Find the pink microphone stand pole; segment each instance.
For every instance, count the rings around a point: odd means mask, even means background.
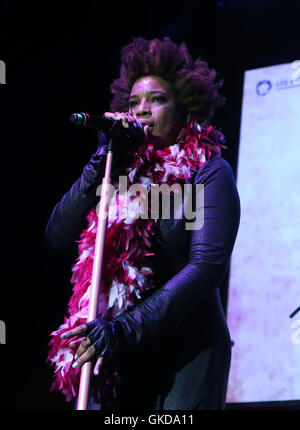
[[[98,217],[97,231],[95,245],[95,249],[93,265],[91,286],[88,317],[87,322],[97,319],[101,277],[103,262],[104,247],[110,198],[109,192],[111,177],[111,171],[113,154],[112,149],[112,139],[109,139],[108,150],[105,169],[105,174],[102,180],[101,194]],[[92,364],[91,362],[86,362],[81,369],[80,384],[77,405],[77,410],[86,410],[88,405],[89,389],[91,376]]]

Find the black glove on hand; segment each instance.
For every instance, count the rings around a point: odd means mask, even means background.
[[[99,318],[85,324],[87,330],[86,335],[95,349],[95,354],[96,358],[103,357],[106,361],[121,352],[128,352],[148,339],[159,330],[162,333],[166,320],[166,312],[167,308],[166,303],[162,300],[163,292],[160,291],[155,294],[143,302],[136,306],[131,311],[123,313],[111,321],[104,320]]]
[[[88,332],[87,336],[93,345],[95,349],[95,354],[97,358],[102,357],[106,360],[111,358],[120,351],[122,347],[126,341],[124,335],[121,324],[117,321],[107,321],[99,318],[88,323],[86,325]]]
[[[157,293],[138,305],[131,311],[123,313],[111,321],[104,320],[99,318],[85,324],[87,331],[85,334],[95,349],[95,354],[96,358],[103,357],[106,361],[121,352],[127,352],[147,339],[153,334],[159,330],[162,332],[163,328],[161,325],[165,318],[165,312],[167,308],[161,298],[164,292]]]

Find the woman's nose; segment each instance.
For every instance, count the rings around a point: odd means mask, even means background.
[[[149,103],[148,103],[145,101],[141,101],[137,108],[136,115],[140,117],[145,116],[147,116],[151,115],[151,111]]]

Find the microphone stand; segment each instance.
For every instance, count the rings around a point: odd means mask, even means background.
[[[105,174],[102,180],[101,192],[98,219],[97,230],[95,244],[95,250],[93,263],[91,287],[87,323],[97,318],[101,278],[103,263],[104,246],[105,240],[110,197],[109,189],[109,185],[111,181],[111,173],[113,154],[113,149],[112,137],[110,137],[107,150],[108,150],[106,159]],[[88,405],[89,390],[91,377],[92,363],[87,361],[81,368],[80,383],[77,405],[77,410],[86,410]]]

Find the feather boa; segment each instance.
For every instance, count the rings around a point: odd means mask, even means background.
[[[157,219],[144,219],[140,216],[143,210],[137,199],[127,193],[122,195],[127,205],[127,216],[122,216],[120,209],[124,203],[118,193],[118,185],[115,180],[115,197],[111,205],[115,210],[109,211],[98,312],[98,318],[110,319],[131,308],[156,287],[151,280],[153,273],[150,256],[154,255],[152,244],[159,231]],[[159,147],[154,143],[143,144],[136,152],[132,153],[126,172],[128,186],[138,183],[145,185],[149,191],[151,184],[172,184],[185,181],[191,177],[194,171],[200,167],[209,159],[221,155],[221,147],[226,148],[223,144],[225,140],[223,134],[212,126],[202,128],[195,122],[190,122],[181,131],[175,144],[171,146]],[[94,248],[97,226],[97,209],[93,208],[87,216],[88,226],[81,234],[78,244],[79,257],[72,269],[73,292],[68,305],[68,315],[58,330],[51,333],[52,338],[49,344],[51,346],[47,360],[55,366],[54,381],[50,391],[61,390],[68,402],[79,393],[80,369],[71,368],[75,351],[70,348],[69,344],[78,338],[61,339],[61,334],[86,322],[88,313],[90,287],[93,263]],[[101,377],[93,378],[91,387],[93,396],[99,400],[107,393],[113,393],[114,397],[119,374],[117,366],[113,365],[101,371]]]

